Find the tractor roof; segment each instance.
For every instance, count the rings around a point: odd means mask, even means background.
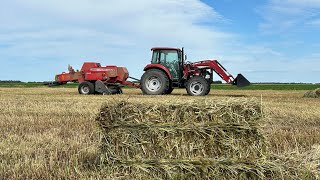
[[[175,50],[179,51],[180,49],[179,48],[165,47],[154,47],[150,50],[154,51],[157,50]]]

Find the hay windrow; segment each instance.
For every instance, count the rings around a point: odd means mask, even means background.
[[[238,99],[238,100],[214,102],[207,101],[199,103],[198,101],[171,104],[167,103],[146,103],[119,101],[103,105],[96,120],[102,129],[103,135],[101,150],[103,155],[102,162],[111,172],[115,172],[132,177],[138,174],[142,175],[136,177],[169,178],[206,178],[210,177],[227,178],[254,178],[279,177],[284,169],[268,161],[267,144],[265,139],[260,130],[262,119],[262,111],[260,103],[251,99]]]
[[[302,97],[311,98],[320,98],[320,88],[318,88],[318,89],[305,92],[304,96]]]

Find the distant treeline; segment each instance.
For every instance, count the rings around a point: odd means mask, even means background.
[[[213,84],[222,84],[222,81],[213,81]]]
[[[42,82],[35,82],[37,81],[31,82],[24,82],[17,80],[0,80],[0,83],[7,83],[5,84],[10,83],[16,83],[14,84],[19,83],[44,83]]]
[[[21,81],[15,80],[0,80],[0,83],[23,83]]]

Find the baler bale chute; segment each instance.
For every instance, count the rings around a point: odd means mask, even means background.
[[[102,67],[100,63],[90,62],[85,62],[80,71],[74,71],[71,66],[68,67],[69,72],[56,75],[55,81],[48,84],[49,86],[66,84],[68,82],[79,82],[78,90],[80,94],[93,94],[97,93],[102,94],[118,94],[122,93],[121,87],[126,86],[132,86],[138,88],[140,88],[145,95],[154,95],[171,94],[174,88],[185,88],[190,96],[203,96],[209,94],[213,80],[213,71],[217,74],[228,84],[235,85],[239,87],[244,87],[250,85],[250,83],[241,73],[235,78],[216,60],[207,60],[191,63],[186,61],[186,56],[184,53],[184,49],[164,47],[151,48],[152,52],[152,56],[151,63],[144,67],[144,72],[145,71],[140,80],[130,77],[127,68],[115,66],[108,66]],[[127,81],[130,78],[138,81],[138,83]]]

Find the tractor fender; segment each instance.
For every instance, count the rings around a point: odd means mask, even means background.
[[[144,71],[146,71],[150,69],[158,69],[164,71],[168,76],[171,81],[172,77],[172,76],[169,71],[168,68],[167,68],[164,66],[160,64],[148,64],[144,69]]]

